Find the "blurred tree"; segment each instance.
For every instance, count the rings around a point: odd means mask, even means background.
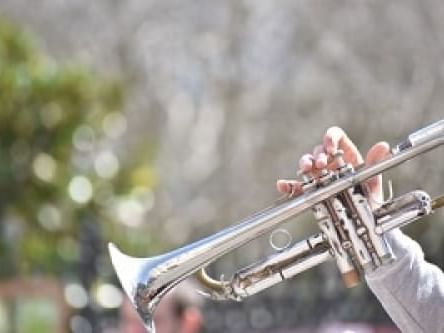
[[[126,119],[121,111],[123,104],[123,88],[118,80],[99,77],[93,72],[75,65],[59,65],[44,56],[29,36],[6,21],[0,20],[0,234],[0,278],[39,273],[65,275],[70,272],[87,290],[91,290],[98,275],[98,268],[103,251],[102,232],[115,239],[122,235],[118,222],[123,222],[122,229],[128,221],[134,222],[134,210],[138,208],[139,215],[144,213],[144,203],[150,199],[151,188],[155,182],[155,177],[149,166],[149,154],[133,163],[126,161],[125,166],[113,150],[113,143],[126,130]]]
[[[0,156],[0,214],[2,218],[2,261],[10,264],[1,266],[1,275],[28,273],[37,270],[57,272],[65,258],[55,249],[60,248],[59,241],[75,231],[79,215],[92,208],[93,178],[87,165],[76,155],[85,155],[81,150],[93,152],[99,126],[106,114],[121,107],[122,99],[121,89],[117,83],[96,79],[92,73],[74,66],[62,67],[50,62],[35,48],[29,36],[17,30],[9,23],[0,22],[0,131],[1,135]]]
[[[59,65],[47,58],[35,45],[31,37],[7,21],[0,19],[0,179],[1,257],[0,276],[39,272],[61,273],[74,266],[79,256],[77,236],[83,221],[106,221],[105,225],[123,214],[114,214],[116,202],[128,202],[121,198],[135,197],[142,199],[155,183],[155,177],[145,158],[140,158],[134,163],[126,161],[124,166],[112,148],[115,141],[126,129],[126,119],[121,111],[123,103],[123,88],[117,80],[102,78],[92,71],[75,65]],[[106,230],[117,230],[110,225]]]

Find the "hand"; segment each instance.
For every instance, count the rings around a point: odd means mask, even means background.
[[[341,128],[337,127],[331,127],[325,133],[322,144],[315,146],[312,153],[308,153],[302,156],[299,162],[299,171],[312,173],[315,177],[319,174],[320,170],[326,168],[332,170],[336,169],[335,161],[330,161],[329,157],[339,149],[343,150],[344,154],[343,157],[345,162],[350,164],[354,167],[363,163],[363,159],[361,154],[355,145]],[[366,156],[365,163],[366,166],[374,164],[384,159],[390,155],[390,149],[388,143],[384,142],[379,142],[370,148]],[[378,175],[365,182],[370,196],[373,202],[382,202],[383,198],[382,181],[382,175]],[[298,195],[302,194],[302,182],[295,180],[284,180],[282,179],[277,181],[276,185],[279,192],[291,195]]]

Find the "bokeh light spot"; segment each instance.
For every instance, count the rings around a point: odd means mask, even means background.
[[[81,151],[89,151],[93,149],[95,140],[95,136],[94,131],[90,126],[82,125],[76,129],[73,135],[73,143],[76,149],[80,150]]]
[[[38,220],[41,225],[46,229],[50,231],[54,231],[60,229],[62,225],[61,214],[58,208],[55,206],[51,204],[45,204],[39,209],[38,214]]]
[[[107,308],[109,309],[113,308],[117,308],[121,306],[123,299],[122,292],[115,286],[111,284],[102,284],[97,288],[96,293],[96,297],[97,301],[103,308]]]
[[[36,176],[40,179],[46,182],[50,182],[54,180],[56,174],[57,164],[55,160],[49,155],[45,153],[39,153],[35,158],[33,162],[33,171]]]
[[[109,179],[113,178],[119,171],[119,162],[116,155],[109,151],[105,151],[98,154],[94,161],[94,167],[96,172],[98,176],[102,178]]]
[[[87,291],[79,284],[75,283],[71,283],[66,285],[64,292],[65,299],[68,304],[74,308],[83,308],[87,306],[88,302],[88,296]]]
[[[114,139],[118,138],[123,135],[126,131],[127,127],[127,121],[125,117],[122,113],[118,112],[114,112],[110,114],[109,114],[104,118],[103,122],[103,126],[102,126],[105,133],[109,138],[114,138]]]
[[[141,225],[143,220],[143,215],[145,210],[142,204],[137,200],[129,198],[125,198],[118,203],[117,210],[117,214],[120,221],[127,226],[132,227],[136,227]]]
[[[86,203],[92,199],[93,193],[93,189],[92,185],[90,181],[87,177],[81,176],[76,176],[70,181],[68,189],[70,197],[76,202],[82,204]]]

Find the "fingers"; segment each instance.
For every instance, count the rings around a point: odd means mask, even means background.
[[[365,164],[368,166],[375,164],[386,158],[390,156],[390,148],[388,142],[379,142],[370,148],[366,156],[366,160]],[[383,200],[382,179],[382,175],[378,175],[370,179],[366,182],[369,194],[375,198],[377,202],[381,202]]]
[[[335,163],[328,164],[328,156],[336,153],[338,149],[344,150],[344,159],[347,163],[351,163],[354,167],[363,163],[363,158],[356,146],[354,144],[341,128],[335,126],[328,129],[323,139],[323,144],[317,145],[314,149],[312,154],[307,154],[303,155],[299,162],[299,167],[300,171],[305,173],[310,172],[315,175],[318,174],[318,170],[326,168],[335,169],[336,167]]]
[[[315,163],[316,165],[315,155],[319,160],[322,165],[323,156],[321,156],[326,154],[323,151],[323,146],[321,145],[316,147],[313,154],[306,154],[301,157],[299,161],[299,172],[306,173],[314,173]],[[302,183],[298,181],[294,180],[286,180],[282,179],[277,181],[276,186],[277,190],[282,193],[287,194],[291,196],[295,196],[299,195],[303,193],[302,187]],[[326,163],[326,155],[325,157],[325,165]]]
[[[314,167],[317,169],[323,169],[327,167],[328,162],[328,158],[323,145],[319,145],[314,148],[313,153],[314,163]]]
[[[307,154],[303,155],[299,161],[299,172],[316,174],[317,173],[316,169],[321,169],[327,167],[327,155],[325,154],[323,145],[317,145],[313,151],[313,154]],[[288,194],[294,196],[299,195],[303,193],[302,187],[302,183],[298,181],[294,180],[278,180],[276,184],[277,190],[282,193]]]
[[[315,177],[319,176],[320,170],[327,168],[332,169],[336,169],[336,164],[334,160],[329,158],[339,149],[343,150],[344,154],[343,158],[346,163],[350,163],[355,167],[363,163],[363,158],[359,151],[355,145],[341,128],[335,126],[328,129],[325,134],[321,145],[316,146],[313,150],[312,154],[307,153],[300,158],[299,163],[299,171],[303,173],[310,173]],[[301,182],[294,180],[279,180],[276,185],[279,192],[294,195],[302,194],[302,186]],[[369,152],[366,159],[367,164],[375,163],[386,156],[389,152],[388,144],[384,143],[379,143],[373,147]],[[370,190],[375,192],[380,191],[381,185],[377,176],[369,181]]]
[[[305,173],[309,172],[315,174],[317,173],[317,170],[327,167],[327,156],[325,153],[323,145],[319,145],[314,148],[313,154],[307,154],[303,155],[299,161],[299,171]]]
[[[314,156],[311,154],[305,154],[300,158],[299,163],[299,168],[300,172],[306,173],[312,171],[314,166]]]
[[[299,172],[306,173],[315,173],[315,164],[321,165],[323,162],[326,166],[326,156],[323,150],[323,146],[321,145],[315,148],[313,154],[306,154],[301,157],[299,161]],[[303,193],[302,187],[302,183],[298,181],[294,180],[286,180],[282,179],[277,181],[276,186],[277,190],[282,193],[287,194],[291,196],[295,196],[299,195]],[[315,159],[315,155],[319,161],[319,162]]]
[[[390,147],[388,143],[386,142],[378,142],[378,143],[371,147],[366,156],[366,161],[365,163],[367,166],[375,164],[386,158],[390,156]]]
[[[338,149],[344,150],[344,160],[354,166],[356,166],[363,163],[363,158],[359,151],[355,145],[345,133],[341,128],[335,126],[328,129],[324,137],[323,142],[324,148],[327,153],[331,155],[336,153]]]
[[[336,127],[331,127],[327,130],[323,140],[324,147],[326,152],[330,154],[335,154],[339,146],[339,142],[346,136],[344,132],[341,128],[334,126]]]
[[[282,179],[277,181],[276,186],[277,190],[282,193],[294,196],[302,194],[302,183],[298,181],[294,180],[286,180]]]

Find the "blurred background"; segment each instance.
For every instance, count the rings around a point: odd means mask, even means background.
[[[444,3],[437,0],[370,1],[277,1],[77,0],[0,0],[0,332],[20,333],[31,332],[119,332],[123,296],[106,252],[106,242],[113,241],[126,253],[136,256],[153,256],[209,235],[272,203],[277,197],[275,179],[295,177],[298,158],[320,141],[325,130],[332,125],[341,125],[364,151],[380,139],[395,144],[408,133],[443,117],[444,89]],[[334,264],[325,264],[240,303],[207,301],[203,310],[205,332],[380,332],[398,332],[364,283],[350,291],[344,287]],[[394,184],[395,195],[420,187],[437,196],[444,188],[441,166],[444,156],[442,148],[386,173]],[[427,259],[444,268],[444,227],[442,211],[405,229],[424,247]],[[214,276],[230,276],[236,269],[272,252],[266,236],[219,260],[208,269]],[[318,230],[310,215],[285,223],[296,241],[304,238]]]

